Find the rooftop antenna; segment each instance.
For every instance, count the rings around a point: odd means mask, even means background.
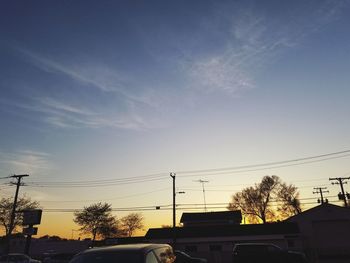
[[[205,193],[205,189],[204,184],[210,182],[205,180],[200,179],[193,182],[198,182],[202,184],[203,193],[204,203],[204,208],[205,212],[207,212],[206,201]]]

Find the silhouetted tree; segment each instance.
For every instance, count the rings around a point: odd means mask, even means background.
[[[105,238],[115,237],[120,236],[120,237],[125,236],[126,236],[126,231],[118,226],[120,224],[118,220],[117,219],[114,225],[104,224],[106,225],[101,225],[99,229],[99,233],[100,237]]]
[[[281,206],[277,208],[277,210],[282,216],[283,217],[287,217],[298,214],[302,212],[301,205],[299,197],[299,193],[297,187],[291,184],[292,185],[288,185],[285,183],[280,183],[280,188],[277,194],[278,199],[281,203]]]
[[[252,187],[248,187],[233,195],[228,207],[229,210],[241,210],[242,214],[251,222],[256,223],[260,221],[264,223],[275,220],[279,217],[287,217],[295,214],[295,211],[301,211],[297,188],[295,186],[282,183],[279,177],[274,175],[272,176],[264,176],[261,182]],[[271,205],[271,201],[276,202],[273,204],[281,206],[276,209]]]
[[[13,198],[1,198],[0,203],[0,223],[3,227],[7,236],[10,231],[10,223],[13,206]],[[25,196],[18,198],[16,207],[16,211],[27,210],[32,209],[36,209],[39,207],[39,203],[37,201],[33,201],[29,198]],[[23,217],[22,213],[16,213],[12,231],[10,232],[15,232],[18,226],[22,224]]]
[[[121,224],[123,228],[126,232],[127,236],[130,237],[133,235],[136,230],[141,229],[144,227],[143,223],[144,219],[141,213],[130,213],[130,214],[126,216],[121,219]]]
[[[103,203],[97,203],[84,208],[82,211],[76,212],[74,213],[75,219],[74,217],[74,222],[81,226],[80,231],[84,233],[92,235],[92,241],[95,241],[96,237],[100,236],[101,237],[107,237],[115,235],[118,231],[118,223],[117,219],[113,216],[111,212],[112,212],[111,205],[106,203],[102,204]]]

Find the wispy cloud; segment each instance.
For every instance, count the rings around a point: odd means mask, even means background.
[[[103,91],[117,91],[116,87],[112,87],[104,85],[96,81],[90,76],[84,75],[79,72],[72,67],[67,66],[63,64],[53,60],[40,55],[36,53],[23,48],[17,47],[17,51],[24,55],[27,59],[29,59],[32,64],[43,70],[47,72],[58,72],[65,75],[70,77],[78,82],[82,82],[86,84],[89,84]]]
[[[212,92],[217,91],[221,91],[232,94],[237,94],[238,91],[252,88],[254,86],[252,78],[246,72],[236,65],[232,63],[228,63],[227,59],[223,56],[218,56],[214,57],[211,57],[206,60],[194,62],[189,69],[190,77],[194,80],[196,86],[207,91]]]
[[[30,108],[33,110],[38,111],[46,115],[45,121],[54,126],[62,128],[102,128],[107,127],[114,128],[138,130],[142,130],[151,128],[143,119],[143,118],[133,111],[132,107],[129,107],[128,112],[116,112],[108,114],[103,112],[95,112],[82,107],[73,106],[61,101],[55,100],[51,98],[41,98],[36,100],[37,101],[36,106]]]
[[[256,76],[288,49],[297,47],[309,35],[336,19],[342,5],[335,1],[323,1],[319,4],[315,0],[306,11],[296,8],[285,15],[277,13],[267,14],[252,5],[233,5],[229,8],[224,4],[217,4],[218,8],[209,19],[199,22],[198,34],[189,35],[193,31],[185,32],[181,38],[176,35],[169,41],[159,41],[163,51],[159,56],[169,56],[170,59],[153,60],[165,64],[156,66],[165,75],[151,83],[141,77],[136,80],[131,77],[132,73],[122,72],[119,68],[96,63],[93,58],[83,59],[76,57],[72,59],[40,54],[24,48],[16,48],[17,52],[34,66],[46,72],[63,75],[63,85],[77,82],[80,85],[70,85],[61,93],[42,91],[39,96],[28,100],[30,102],[16,106],[41,113],[40,117],[52,126],[63,128],[107,128],[143,130],[164,125],[174,111],[170,105],[174,97],[181,103],[180,112],[204,93],[217,93],[223,95],[237,96],[246,91],[254,89],[257,85]],[[144,36],[149,39],[148,43],[151,47],[154,43],[152,36]],[[156,30],[155,35],[162,38],[163,34]],[[153,55],[157,56],[158,48],[153,48]],[[81,91],[84,87],[87,91],[82,98]],[[187,36],[192,39],[185,45]],[[171,36],[167,27],[164,31]],[[169,47],[176,52],[169,52]]]
[[[133,81],[124,74],[119,73],[118,71],[107,66],[91,62],[85,63],[59,62],[23,48],[16,47],[16,50],[27,60],[33,65],[46,72],[52,72],[60,74],[81,84],[69,91],[70,95],[58,96],[49,95],[36,98],[31,98],[32,102],[23,104],[13,103],[12,105],[29,110],[39,112],[44,115],[44,120],[51,125],[62,128],[101,128],[106,127],[122,129],[143,130],[160,126],[154,118],[145,118],[145,112],[152,111],[157,113],[160,110],[158,94],[154,92],[152,88],[142,89]],[[93,88],[95,92],[87,89],[85,99],[77,97],[81,92],[76,90],[86,87]],[[95,96],[96,92],[99,92],[98,96]]]
[[[130,77],[129,78],[125,72],[122,73],[117,70],[102,64],[94,63],[81,63],[68,61],[64,62],[60,62],[54,59],[47,57],[21,47],[15,49],[34,65],[44,71],[59,73],[76,81],[83,85],[93,87],[103,92],[114,92],[124,97],[124,99],[136,103],[144,104],[150,107],[154,107],[154,101],[150,96],[150,92],[140,92],[140,89],[132,89],[130,88],[136,85]],[[132,90],[136,91],[133,94]]]
[[[58,127],[74,127],[101,128],[105,127],[125,129],[140,130],[151,128],[140,116],[129,107],[127,112],[116,112],[111,114],[94,112],[90,110],[69,105],[63,102],[51,99],[45,98],[40,100],[41,104],[40,110],[43,112],[51,112],[46,118],[47,122]]]
[[[43,152],[34,151],[30,150],[19,150],[19,151],[7,153],[8,152],[0,152],[0,162],[2,165],[2,170],[5,171],[5,170],[12,174],[13,173],[18,174],[23,173],[37,175],[45,175],[49,171],[55,168],[50,160],[50,154]]]
[[[320,29],[326,24],[331,22],[337,18],[343,4],[343,1],[324,1],[316,4],[310,12],[300,16],[298,8],[292,16],[268,16],[260,11],[251,7],[233,11],[226,7],[216,14],[217,18],[217,24],[208,26],[207,22],[202,24],[209,30],[221,33],[222,38],[225,42],[224,47],[215,49],[211,54],[187,56],[183,67],[185,72],[187,72],[191,81],[191,85],[197,89],[209,92],[221,92],[236,95],[240,92],[254,88],[256,86],[255,76],[257,71],[263,68],[272,61],[280,54],[291,48],[296,47],[306,38],[311,34]]]
[[[41,104],[50,108],[50,109],[64,112],[77,114],[84,115],[90,115],[94,114],[87,109],[83,109],[75,107],[59,101],[49,98],[46,97],[39,100],[38,100]]]

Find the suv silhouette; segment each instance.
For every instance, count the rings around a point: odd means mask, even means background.
[[[283,250],[279,247],[273,244],[267,243],[241,243],[235,245],[233,251],[233,263],[261,263],[265,262],[272,263],[278,263],[282,262],[289,263],[307,263],[307,261],[304,254],[302,253]]]

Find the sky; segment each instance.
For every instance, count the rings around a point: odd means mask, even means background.
[[[78,236],[70,209],[80,209],[95,202],[109,202],[115,210],[114,214],[120,218],[131,212],[143,212],[146,228],[172,224],[172,180],[168,173],[176,172],[176,190],[186,192],[176,196],[178,205],[177,221],[184,211],[203,211],[204,197],[210,211],[224,210],[232,194],[259,181],[266,175],[278,175],[283,181],[298,185],[305,207],[317,205],[313,187],[328,187],[330,200],[335,202],[340,186],[330,185],[329,177],[350,176],[349,152],[316,159],[289,163],[282,167],[272,166],[241,170],[236,167],[272,163],[350,150],[350,87],[350,1],[343,0],[253,1],[195,1],[89,1],[33,1],[5,0],[0,2],[0,177],[23,173],[29,174],[19,192],[39,202],[44,211],[38,235]],[[15,189],[8,179],[1,179],[0,197],[13,197]],[[205,180],[205,196],[199,180]]]

